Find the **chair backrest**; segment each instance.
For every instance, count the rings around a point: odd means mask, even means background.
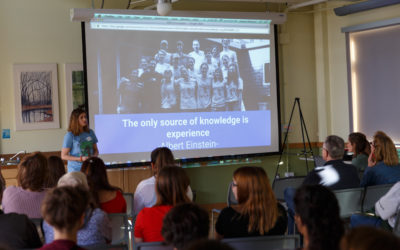
[[[365,192],[363,200],[362,212],[364,212],[374,207],[375,203],[383,196],[387,193],[394,184],[385,184],[383,185],[369,186],[365,188]]]
[[[237,205],[238,203],[238,202],[235,197],[233,193],[232,188],[233,182],[231,182],[228,187],[227,200],[227,205],[229,206],[233,205]]]
[[[222,242],[226,243],[236,250],[247,250],[249,249],[253,250],[276,249],[295,249],[300,247],[300,239],[298,235],[286,235],[282,236],[267,236],[249,237],[239,238],[223,239]]]
[[[109,244],[96,244],[98,245],[82,246],[82,248],[90,250],[123,250],[127,250],[130,248],[127,245],[123,244],[115,244],[117,245]]]
[[[278,201],[284,201],[284,190],[288,187],[290,187],[297,188],[301,186],[304,180],[305,176],[295,176],[297,177],[280,178],[275,180],[273,188],[274,193]]]
[[[141,243],[136,243],[135,246],[135,250],[171,250],[174,248],[171,246],[164,245],[164,243],[162,242],[149,242],[143,243],[143,242]]]
[[[31,221],[35,224],[39,237],[40,238],[43,243],[44,241],[44,234],[42,226],[43,220],[43,218],[30,218]]]
[[[123,213],[117,213],[113,214],[108,214],[110,221],[112,229],[112,237],[111,244],[124,244],[128,245],[129,243],[128,219],[127,214]]]
[[[362,207],[362,199],[364,191],[364,188],[359,187],[361,188],[344,189],[340,190],[335,190],[333,191],[338,201],[340,209],[340,215],[342,218],[346,218],[350,217],[353,213],[358,212],[360,212]]]
[[[123,196],[126,202],[127,206],[127,208],[126,212],[128,216],[128,217],[132,218],[134,215],[133,208],[134,198],[134,194],[132,193],[123,193]]]

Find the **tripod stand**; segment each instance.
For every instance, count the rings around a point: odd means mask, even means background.
[[[314,157],[311,145],[306,126],[302,112],[300,104],[300,98],[296,97],[292,108],[289,120],[285,134],[284,140],[281,148],[279,160],[277,165],[273,183],[272,187],[274,187],[276,178],[279,170],[279,168],[282,158],[284,148],[287,141],[288,134],[296,104],[297,104],[299,112],[301,129],[302,137],[303,149],[299,155],[304,155],[306,163],[307,173],[309,172],[308,163],[308,154],[310,153],[312,157]],[[309,149],[307,152],[307,148],[305,140],[305,136],[306,136]]]

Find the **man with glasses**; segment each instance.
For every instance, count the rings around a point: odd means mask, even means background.
[[[356,167],[352,165],[343,162],[344,150],[345,144],[343,139],[336,135],[332,135],[327,137],[323,145],[322,152],[322,156],[326,163],[322,166],[315,167],[305,178],[302,185],[322,185],[334,190],[353,188],[360,187],[360,181]],[[288,233],[293,235],[294,223],[294,205],[293,198],[297,189],[291,187],[285,188],[284,194],[288,209]]]

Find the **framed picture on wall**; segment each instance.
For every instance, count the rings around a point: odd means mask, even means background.
[[[57,64],[53,63],[51,64],[13,64],[14,74],[14,89],[15,111],[16,130],[36,130],[43,129],[60,128],[59,117],[58,83],[57,68]]]
[[[77,108],[81,106],[85,105],[84,79],[83,65],[78,63],[72,63],[70,64],[65,64],[65,79],[66,85],[67,107],[67,124],[69,121],[69,117],[73,109]]]

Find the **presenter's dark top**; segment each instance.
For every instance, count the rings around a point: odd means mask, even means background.
[[[0,245],[5,246],[11,249],[26,249],[30,248],[33,249],[42,246],[35,224],[25,215],[21,214],[11,213],[4,214],[2,210],[0,210]]]
[[[252,232],[248,232],[248,228],[249,220],[248,216],[242,215],[235,210],[231,207],[225,207],[221,212],[218,218],[216,225],[216,232],[221,235],[225,238],[250,237],[257,236],[261,236],[258,231]],[[285,234],[287,227],[287,217],[286,212],[283,206],[278,203],[278,211],[279,215],[276,222],[275,226],[263,235],[281,235]]]
[[[360,181],[358,171],[354,165],[344,163],[342,160],[332,160],[325,163],[324,166],[319,166],[313,169],[306,177],[302,185],[316,185],[320,184],[334,190],[353,188],[359,187]]]

